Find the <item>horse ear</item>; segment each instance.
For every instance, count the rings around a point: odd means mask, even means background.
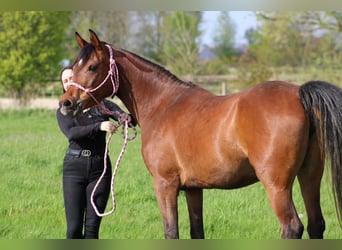
[[[101,51],[102,49],[101,42],[94,31],[90,29],[89,28],[90,36],[90,41],[95,47],[97,51]]]
[[[83,39],[78,33],[79,32],[75,32],[75,37],[80,48],[82,48],[86,45],[89,43]]]

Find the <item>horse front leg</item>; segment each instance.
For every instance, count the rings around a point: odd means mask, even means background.
[[[185,192],[187,203],[189,215],[190,223],[190,234],[192,239],[204,239],[203,218],[203,190],[201,189],[186,189]]]
[[[164,229],[164,233],[165,239],[179,239],[178,220],[178,205],[177,201],[179,190],[179,183],[178,179],[171,180],[159,177],[160,178],[154,178],[154,186],[155,192],[159,206],[163,221]]]

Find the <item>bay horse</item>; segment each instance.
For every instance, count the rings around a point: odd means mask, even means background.
[[[112,94],[118,96],[141,128],[142,152],[143,160],[154,181],[154,188],[163,221],[165,238],[179,238],[178,224],[177,199],[180,190],[184,190],[189,213],[191,238],[204,238],[203,219],[203,189],[229,189],[240,188],[260,181],[266,190],[272,209],[277,217],[280,225],[282,238],[302,238],[304,227],[298,216],[292,197],[292,189],[295,178],[298,179],[308,218],[307,230],[310,238],[323,238],[325,223],[320,204],[320,186],[326,160],[330,159],[332,184],[338,219],[341,225],[342,203],[342,156],[341,152],[342,140],[342,90],[335,85],[321,81],[310,81],[301,86],[281,81],[270,81],[262,83],[241,92],[224,96],[218,96],[193,83],[183,81],[163,67],[126,50],[115,48],[99,39],[95,32],[90,29],[90,42],[85,41],[76,31],[75,36],[80,48],[73,64],[73,82],[60,99],[61,112],[66,115],[75,115]]]

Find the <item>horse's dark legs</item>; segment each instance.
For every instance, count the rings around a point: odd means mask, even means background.
[[[311,141],[303,166],[298,174],[298,178],[308,217],[308,225],[307,229],[310,238],[323,238],[323,234],[325,229],[325,222],[322,213],[320,203],[320,188],[324,167],[324,162],[322,159],[319,147],[317,142],[315,142],[316,136],[314,135],[311,139]]]
[[[301,185],[302,194],[304,201],[308,217],[308,223],[307,230],[310,238],[319,239],[323,239],[323,234],[325,230],[325,222],[322,213],[320,205],[320,200],[319,187],[318,189],[313,185],[310,183],[303,181],[302,180]]]
[[[190,225],[190,234],[192,239],[203,239],[204,237],[203,222],[203,190],[201,189],[187,189],[189,190],[185,190],[185,192],[187,203],[189,213]]]
[[[164,229],[164,235],[166,239],[179,239],[178,222],[178,216],[177,201],[179,189],[178,180],[167,180],[163,178],[159,177],[154,179],[154,186],[155,192],[158,202],[162,217],[163,221]]]

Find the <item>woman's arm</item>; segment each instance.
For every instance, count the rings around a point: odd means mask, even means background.
[[[119,121],[120,116],[125,113],[117,104],[113,102],[106,99],[104,99],[103,102],[104,107],[111,111],[112,113],[113,111],[113,115],[110,115],[111,118],[117,121]]]
[[[128,114],[121,109],[117,104],[111,101],[104,99],[103,101],[103,105],[108,109],[113,112],[113,115],[111,116],[110,117],[117,121],[121,124],[125,122],[127,120],[129,124],[130,124],[136,127],[137,123],[132,117],[130,114]]]
[[[86,137],[91,137],[93,136],[100,130],[101,122],[94,123],[89,125],[81,126],[77,126],[75,123],[74,119],[68,116],[66,116],[62,115],[59,109],[58,109],[56,113],[58,124],[60,128],[63,133],[68,139],[69,140],[75,140],[80,139]]]

